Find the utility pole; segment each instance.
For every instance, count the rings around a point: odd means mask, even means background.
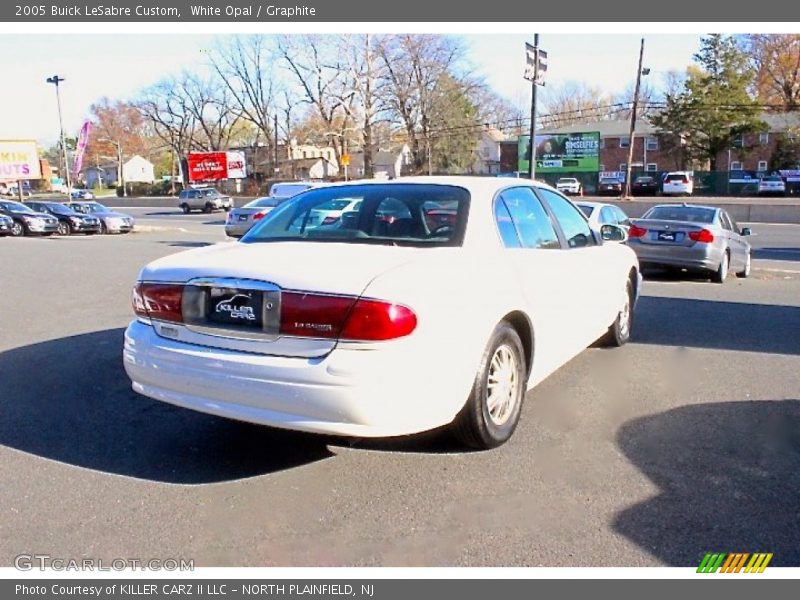
[[[531,84],[532,88],[530,123],[529,158],[529,179],[534,181],[536,173],[536,153],[535,138],[537,111],[537,92],[539,72],[539,35],[537,32],[534,36],[534,59],[535,63],[534,68],[534,76]]]
[[[61,154],[64,168],[64,174],[67,185],[67,193],[70,194],[72,189],[69,169],[67,149],[66,147],[62,113],[60,98],[59,84],[66,80],[56,75],[46,78],[46,82],[55,85],[57,99],[57,103],[60,131]]]
[[[640,88],[643,66],[643,56],[645,39],[643,37],[641,40],[637,74],[631,117],[629,141],[629,151],[626,169],[626,177],[624,197],[631,198],[631,179],[632,165],[635,141],[634,139],[638,105]]]
[[[274,178],[278,168],[279,155],[278,150],[278,118],[277,113],[273,116],[274,130],[274,145],[273,158],[274,162],[273,167],[273,172],[270,176],[270,178]]]

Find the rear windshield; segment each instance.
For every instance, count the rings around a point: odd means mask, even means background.
[[[274,207],[281,203],[281,198],[271,197],[265,197],[263,198],[259,198],[250,202],[246,204],[243,208],[257,208]]]
[[[243,243],[286,241],[355,243],[429,247],[462,245],[466,225],[470,199],[469,193],[462,188],[441,185],[399,184],[354,185],[312,189],[293,197],[272,211],[242,238]],[[331,206],[342,206],[349,210],[332,211]]]
[[[587,218],[590,217],[595,207],[586,205],[578,204],[579,209],[585,214]]]
[[[680,174],[671,174],[667,176],[666,180],[670,182],[677,182],[688,183],[688,178],[686,175]]]
[[[292,184],[286,185],[276,184],[272,189],[270,193],[272,196],[281,197],[290,197],[295,195],[310,188],[311,186],[307,184]]]
[[[775,176],[768,176],[770,177],[765,177],[764,176],[763,181],[770,182],[781,182],[783,181],[781,177]]]
[[[636,183],[644,184],[645,183],[651,183],[655,180],[651,177],[640,177],[635,180]]]
[[[644,215],[645,219],[669,220],[674,221],[685,221],[709,224],[714,222],[715,210],[707,208],[684,206],[660,206],[653,208]]]

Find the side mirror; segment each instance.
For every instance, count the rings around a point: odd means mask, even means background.
[[[752,235],[752,232],[750,228],[748,227],[743,227],[740,232],[742,236],[748,236]]]
[[[623,243],[628,240],[628,235],[624,228],[613,224],[603,224],[600,229],[601,236],[604,241]]]

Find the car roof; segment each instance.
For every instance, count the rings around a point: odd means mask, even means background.
[[[695,208],[706,209],[716,211],[723,210],[718,207],[706,205],[687,203],[675,203],[659,204],[652,206],[650,210],[657,208]]]
[[[582,206],[596,208],[600,208],[608,206],[614,206],[608,203],[604,203],[589,201],[572,201],[578,206]]]

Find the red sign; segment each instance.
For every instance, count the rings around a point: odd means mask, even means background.
[[[189,153],[187,156],[189,182],[216,181],[222,180],[228,178],[228,171],[227,156],[226,152],[201,152],[197,153]]]

